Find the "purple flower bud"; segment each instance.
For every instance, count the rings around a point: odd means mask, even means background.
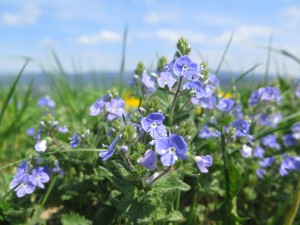
[[[252,154],[252,148],[244,144],[242,147],[241,153],[243,157],[250,157]]]
[[[209,155],[205,155],[207,156],[195,156],[195,158],[197,165],[198,169],[203,173],[208,173],[207,167],[211,167],[213,163],[213,160],[211,156]]]
[[[70,140],[70,146],[73,148],[77,147],[79,144],[78,132],[77,134],[76,132]]]
[[[144,155],[143,157],[138,160],[139,165],[140,165],[151,170],[155,169],[156,167],[157,155],[155,154],[156,153],[150,150],[147,150]]]

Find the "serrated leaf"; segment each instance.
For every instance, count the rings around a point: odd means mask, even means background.
[[[170,213],[169,212],[167,219],[168,217],[168,221],[172,222],[172,221],[176,222],[177,221],[182,221],[184,218],[182,214],[181,213],[181,212],[175,210],[173,211]]]
[[[92,222],[84,217],[77,213],[72,212],[68,214],[64,214],[61,219],[61,221],[62,225],[91,225],[92,223]]]
[[[230,191],[230,196],[231,200],[238,194],[243,184],[243,180],[241,175],[237,168],[233,165],[230,165],[228,169],[229,173],[229,177],[230,185],[229,187]]]

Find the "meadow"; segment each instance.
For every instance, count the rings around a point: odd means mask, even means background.
[[[74,74],[72,83],[55,54],[57,68],[52,71],[45,71],[46,90],[41,82],[31,81],[23,85],[20,81],[29,61],[25,62],[19,73],[9,85],[1,84],[0,97],[0,224],[81,224],[220,224],[274,224],[283,225],[300,224],[299,204],[300,200],[300,140],[300,82],[281,74],[275,77],[266,73],[258,83],[255,76],[257,65],[240,74],[226,78],[226,83],[220,77],[220,70],[230,43],[226,46],[224,54],[216,71],[211,71],[209,63],[188,57],[193,47],[182,37],[174,45],[174,59],[159,58],[155,67],[150,69],[140,61],[130,77],[124,73],[124,62],[117,77],[109,78],[94,76],[91,83],[85,83],[84,76]],[[300,59],[281,49],[278,53],[300,64]]]

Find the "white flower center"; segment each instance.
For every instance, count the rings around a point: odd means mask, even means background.
[[[37,180],[40,180],[41,178],[38,174],[36,177]]]
[[[157,126],[156,122],[152,122],[151,125],[151,126],[154,130]]]
[[[168,80],[166,78],[164,81],[165,86],[167,83],[168,85]]]
[[[188,70],[190,68],[186,65],[185,65],[181,68],[184,70]]]
[[[27,184],[25,183],[23,183],[21,184],[23,188],[26,188],[27,186]]]
[[[173,146],[168,149],[170,153],[174,154],[176,151],[176,150]]]

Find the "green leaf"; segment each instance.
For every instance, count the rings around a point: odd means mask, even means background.
[[[68,214],[64,214],[61,219],[61,221],[62,225],[91,225],[92,223],[92,222],[84,217],[77,213],[72,212]]]
[[[168,217],[168,221],[172,222],[181,221],[184,219],[183,214],[182,216],[181,212],[175,210],[173,211],[172,212],[168,214],[167,219]]]
[[[230,165],[228,169],[229,171],[230,189],[230,196],[231,200],[238,194],[243,184],[243,180],[241,175],[238,170],[234,165]]]

